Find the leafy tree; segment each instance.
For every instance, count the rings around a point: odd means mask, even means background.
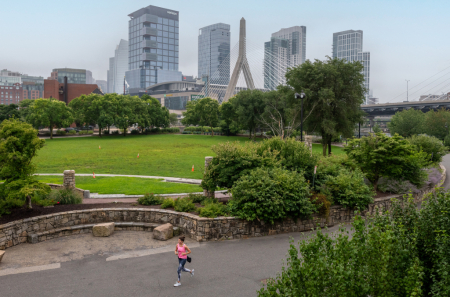
[[[390,122],[388,123],[388,127],[392,135],[396,133],[404,137],[409,137],[413,135],[423,133],[425,114],[421,110],[409,109],[408,110],[404,110],[400,112],[395,113],[392,117]]]
[[[325,61],[315,60],[315,62],[308,61],[296,67],[290,69],[286,74],[287,84],[295,89],[295,92],[299,93],[303,91],[306,95],[304,102],[304,120],[307,131],[316,132],[322,135],[323,155],[326,155],[328,144],[328,154],[331,154],[331,143],[333,136],[343,135],[345,137],[352,137],[356,123],[361,122],[363,114],[359,106],[364,102],[364,98],[366,91],[364,84],[363,66],[359,61],[351,62],[335,58],[333,59],[329,58]]]
[[[422,169],[426,164],[426,153],[416,151],[414,147],[405,139],[397,134],[391,137],[389,137],[382,133],[376,133],[366,137],[351,140],[344,149],[347,154],[349,159],[355,162],[373,185],[376,191],[378,182],[381,177],[385,177],[399,179],[405,179],[418,186],[422,185],[427,175]]]
[[[22,100],[19,104],[20,118],[22,121],[26,121],[28,117],[32,110],[30,107],[33,104],[34,100],[30,99],[24,99],[26,100]]]
[[[259,90],[245,90],[239,92],[233,99],[231,102],[234,108],[237,115],[237,121],[244,127],[249,130],[250,134],[250,138],[255,135],[259,122],[258,118],[260,117],[264,110],[264,99],[263,101],[264,93]]]
[[[373,132],[376,133],[382,132],[382,131],[379,125],[378,124],[377,122],[373,127]]]
[[[442,140],[449,134],[450,128],[450,112],[445,109],[446,108],[442,108],[437,111],[431,110],[426,113],[424,119],[424,127],[423,131],[427,134],[438,138]]]
[[[0,105],[0,123],[5,120],[7,119],[14,118],[20,118],[20,113],[18,109],[20,107],[14,104],[9,104],[11,105]]]
[[[175,113],[170,113],[169,116],[169,121],[171,126],[176,126],[178,123],[178,115]]]
[[[37,99],[28,107],[31,109],[27,121],[31,123],[36,128],[43,126],[44,127],[49,127],[50,131],[50,138],[53,139],[53,131],[54,127],[61,128],[61,127],[70,125],[73,121],[72,111],[70,107],[66,106],[64,102],[58,100],[52,99]]]
[[[148,96],[150,95],[144,94],[141,98],[147,106],[148,118],[148,122],[143,125],[144,128],[162,127],[164,128],[170,126],[170,116],[169,111],[166,107],[162,107],[159,101],[155,98]]]
[[[187,105],[187,111],[182,114],[186,117],[182,121],[183,124],[188,125],[197,125],[206,126],[210,127],[212,132],[212,136],[214,136],[214,132],[212,128],[217,126],[219,122],[219,106],[218,101],[208,97],[193,101],[189,102]]]
[[[220,105],[219,109],[220,115],[220,120],[219,125],[221,128],[222,132],[226,133],[227,137],[229,134],[234,135],[238,133],[241,129],[242,128],[237,119],[238,117],[234,105],[230,102],[235,98],[233,97],[226,102],[224,102]]]

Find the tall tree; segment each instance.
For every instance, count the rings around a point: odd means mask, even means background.
[[[224,102],[220,105],[219,109],[220,117],[219,127],[220,126],[223,133],[226,133],[227,136],[231,134],[233,135],[239,132],[242,128],[241,124],[238,121],[238,116],[235,109],[234,105],[232,103],[235,97],[231,97],[228,102]]]
[[[250,134],[250,138],[255,135],[259,122],[260,123],[258,118],[260,117],[264,110],[264,93],[259,90],[244,90],[246,91],[241,91],[233,98],[232,103],[235,109],[239,121],[245,128],[249,130]]]
[[[9,104],[11,105],[0,105],[0,123],[5,120],[7,119],[14,118],[20,118],[20,113],[18,109],[20,107],[14,104]]]
[[[449,134],[450,128],[450,112],[444,108],[442,108],[437,111],[431,110],[426,113],[424,119],[423,131],[430,136],[434,136],[442,140]]]
[[[170,113],[169,116],[169,121],[171,126],[176,126],[178,123],[178,115],[175,113]]]
[[[163,128],[170,126],[170,120],[169,111],[166,107],[162,107],[160,102],[156,99],[146,94],[141,97],[141,98],[148,108],[146,108],[148,115],[148,117],[146,122],[142,124],[142,128],[164,127]]]
[[[219,105],[218,101],[208,97],[191,102],[187,106],[187,111],[182,114],[186,117],[182,120],[183,124],[190,125],[188,124],[206,126],[210,127],[212,132],[212,137],[214,134],[213,127],[217,126],[219,122]]]
[[[50,131],[50,138],[53,139],[53,131],[54,127],[61,128],[61,127],[70,125],[73,122],[72,109],[63,102],[55,99],[36,99],[30,106],[30,113],[27,118],[27,121],[37,128],[42,127],[48,127]]]
[[[312,62],[308,60],[304,63],[296,67],[290,69],[286,74],[287,84],[293,87],[298,94],[303,91],[306,95],[304,102],[304,120],[307,131],[316,132],[322,134],[323,155],[327,155],[327,144],[328,146],[328,154],[331,154],[331,141],[334,136],[343,135],[350,138],[353,134],[356,123],[361,122],[363,114],[359,107],[364,101],[364,96],[366,91],[364,84],[363,65],[359,62],[349,62],[336,58],[332,59],[328,57],[325,61],[316,60]]]
[[[404,110],[396,113],[392,116],[391,120],[388,124],[388,128],[389,128],[392,135],[396,133],[404,137],[412,137],[410,136],[423,133],[424,126],[425,114],[420,110],[410,109],[408,110]]]

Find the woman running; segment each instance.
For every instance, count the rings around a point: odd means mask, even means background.
[[[181,279],[181,271],[188,272],[193,276],[194,276],[194,269],[190,270],[185,268],[184,266],[186,263],[187,259],[187,255],[191,253],[191,251],[184,243],[185,238],[184,236],[180,236],[178,240],[178,244],[176,246],[175,250],[175,254],[178,255],[179,265],[177,271],[178,276],[178,280],[174,285],[175,287],[180,286],[181,286],[180,277]]]

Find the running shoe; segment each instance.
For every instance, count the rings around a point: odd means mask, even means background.
[[[182,284],[178,282],[174,284],[174,287],[182,286],[180,285]]]
[[[191,272],[191,277],[195,276],[194,275],[194,269],[192,269]]]

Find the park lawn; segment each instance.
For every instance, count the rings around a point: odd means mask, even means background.
[[[61,173],[65,170],[73,170],[77,173],[117,174],[130,175],[144,175],[201,179],[204,169],[205,156],[215,156],[210,147],[219,143],[230,141],[238,141],[242,143],[249,141],[247,137],[239,137],[192,135],[167,135],[149,135],[105,136],[101,138],[97,137],[47,139],[44,147],[39,151],[35,161],[37,168],[36,173]],[[321,145],[313,144],[313,151],[322,152]],[[335,154],[343,153],[341,148],[333,147]],[[194,172],[191,171],[194,165]]]
[[[107,194],[117,194],[138,195],[142,195],[147,193],[162,194],[203,192],[202,188],[198,185],[164,182],[163,180],[131,177],[95,177],[76,176],[76,187],[84,190],[88,190],[92,193]],[[46,183],[63,184],[63,176],[35,176],[40,181]]]

